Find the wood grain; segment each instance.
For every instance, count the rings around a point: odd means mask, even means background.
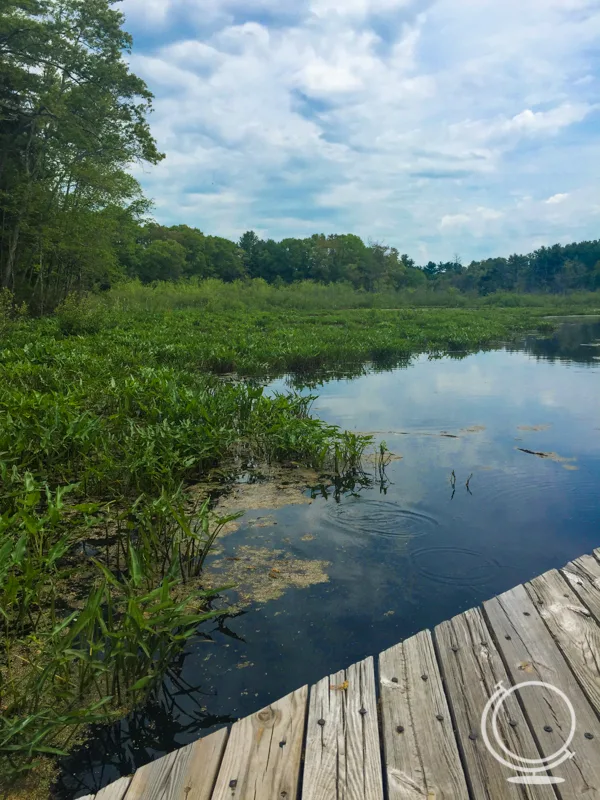
[[[520,684],[535,680],[550,684],[565,693],[573,705],[577,721],[575,735],[569,747],[575,757],[563,762],[552,773],[565,781],[555,788],[562,800],[573,800],[581,795],[587,800],[600,800],[600,724],[550,633],[523,586],[519,586],[483,604],[486,616],[513,683]],[[537,686],[526,688],[518,694],[539,750],[547,757],[564,748],[571,730],[571,716],[565,702],[552,690]]]
[[[95,796],[95,800],[123,800],[130,785],[131,781],[131,777],[123,777],[101,789]]]
[[[176,758],[164,788],[161,800],[210,800],[216,777],[222,758],[227,738],[228,729],[224,728],[177,751]]]
[[[588,609],[555,569],[536,578],[525,585],[527,591],[555,640],[593,707],[600,713],[600,629]]]
[[[388,791],[390,800],[415,800],[425,798],[440,800],[467,800],[468,792],[433,646],[430,631],[424,631],[382,653],[379,658],[383,735]]]
[[[472,609],[437,626],[435,632],[438,656],[449,702],[453,712],[456,730],[462,751],[472,795],[477,800],[557,800],[552,786],[536,785],[519,786],[506,780],[514,774],[488,752],[481,734],[481,718],[487,703],[501,683],[507,688],[510,683],[505,667],[485,623],[482,612],[478,609]],[[502,704],[498,717],[498,729],[505,745],[510,751],[526,758],[537,759],[540,755],[517,699],[513,693]]]
[[[322,680],[311,689],[310,697],[302,796],[304,800],[383,800],[383,789],[373,659],[369,658]]]
[[[231,730],[213,793],[213,800],[286,800],[295,800],[297,795],[308,691],[305,686],[255,714],[240,720],[234,724]]]
[[[596,620],[600,622],[600,563],[593,556],[585,555],[567,564],[561,572],[573,590],[592,613]]]
[[[124,800],[162,800],[178,751],[175,751],[140,768],[134,774]]]

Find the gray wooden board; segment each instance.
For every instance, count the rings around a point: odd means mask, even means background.
[[[539,613],[562,651],[564,656],[592,705],[600,714],[600,628],[588,609],[556,570],[552,570],[534,579],[525,586],[531,598],[538,608]]]
[[[231,730],[212,797],[215,800],[267,800],[284,798],[294,800],[297,796],[307,700],[307,687],[305,686],[259,712],[236,722]]]
[[[565,781],[555,787],[562,800],[573,800],[581,795],[588,800],[600,800],[600,724],[570,669],[523,586],[519,586],[483,604],[486,616],[513,683],[518,685],[535,680],[551,685],[566,694],[573,705],[577,721],[574,737],[569,748],[575,755],[552,770],[553,775]],[[571,715],[565,702],[552,690],[538,686],[529,686],[519,692],[520,700],[539,749],[546,757],[564,749],[571,730]],[[585,732],[595,738],[585,738]]]
[[[320,681],[312,687],[310,695],[302,794],[303,800],[383,800],[383,790],[373,658],[369,658]]]
[[[585,555],[568,564],[563,568],[562,573],[571,587],[595,617],[600,622],[600,563],[593,556]]]
[[[131,781],[131,777],[123,777],[101,789],[95,796],[95,800],[123,800],[130,785]]]
[[[380,654],[379,661],[383,737],[389,800],[415,800],[425,798],[440,800],[467,800],[468,793],[451,719],[429,631],[424,631]]]
[[[346,677],[345,670],[323,679],[313,686],[310,691],[303,778],[303,800],[337,800],[344,797],[345,788],[347,784],[346,733],[345,707],[346,693],[343,687]]]
[[[222,758],[227,738],[227,729],[224,728],[214,733],[178,750],[176,754],[176,758],[164,788],[161,800],[210,800],[216,777]]]
[[[139,768],[134,775],[124,800],[162,800],[178,751],[175,751],[167,755]]]
[[[499,762],[486,747],[481,731],[482,713],[501,683],[506,689],[511,685],[503,663],[485,623],[482,612],[478,609],[473,609],[440,624],[434,629],[438,656],[449,702],[451,707],[473,797],[477,800],[557,800],[553,787],[546,785],[517,785],[506,780],[515,773]],[[505,747],[522,757],[537,759],[540,755],[517,699],[513,693],[502,703],[498,718],[498,729]]]

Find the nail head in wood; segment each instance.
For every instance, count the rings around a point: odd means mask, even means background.
[[[438,713],[437,715],[436,713],[436,719],[439,721],[443,721],[443,715]]]
[[[458,652],[459,649],[458,646],[454,645],[451,648],[451,649],[454,653]]]
[[[360,714],[364,716],[365,715],[367,714],[367,711],[363,706],[359,711]]]
[[[391,682],[396,683],[398,683],[398,678],[396,677],[392,677],[391,680]]]
[[[399,733],[403,733],[405,729],[404,730],[404,726],[400,725],[399,724],[396,728],[396,731]]]
[[[317,724],[320,726],[324,726],[325,725],[325,721],[322,717],[321,719],[319,719]]]
[[[421,678],[423,681],[427,681],[428,680],[428,676],[427,674],[423,674],[422,673]]]
[[[229,784],[229,787],[233,789],[235,789],[237,785],[237,781],[236,779],[232,779]]]
[[[523,615],[528,617],[530,616],[530,612],[526,611],[525,612],[524,610]]]
[[[505,637],[506,640],[511,640],[511,636],[508,634],[506,634]]]
[[[279,742],[279,747],[282,748],[286,745],[286,741],[284,740],[283,740]]]
[[[474,741],[477,739],[477,735],[473,730],[469,735],[469,739],[473,741]]]
[[[593,739],[595,735],[589,732],[585,732],[587,733],[584,733],[584,737],[589,740]]]
[[[549,733],[553,731],[553,728],[549,725],[544,726],[544,728],[545,733],[546,732]]]
[[[517,721],[513,719],[510,719],[509,721],[509,725],[514,728],[515,727],[518,725]]]

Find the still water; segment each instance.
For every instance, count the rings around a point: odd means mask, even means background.
[[[205,625],[171,669],[163,684],[146,706],[112,727],[95,731],[93,741],[65,761],[57,797],[81,796],[150,761],[287,694],[435,624],[600,545],[600,321],[567,322],[551,338],[528,337],[518,345],[449,359],[416,358],[407,368],[384,372],[374,370],[353,380],[322,377],[314,412],[322,419],[354,431],[371,432],[399,457],[388,465],[385,480],[338,498],[319,496],[310,504],[250,512],[239,530],[222,539],[225,555],[234,558],[238,546],[258,542],[296,558],[327,561],[328,581],[300,589],[288,589],[280,599],[246,608],[243,613]],[[252,519],[269,514],[277,524],[266,528],[252,527]],[[271,385],[274,392],[290,388],[283,379]]]

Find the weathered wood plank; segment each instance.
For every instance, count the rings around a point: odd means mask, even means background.
[[[323,679],[311,688],[310,692],[303,779],[303,800],[335,800],[345,797],[343,793],[347,784],[345,704],[345,692],[343,686],[346,679],[345,670]]]
[[[80,800],[95,800],[95,795],[93,795],[89,794],[81,798],[78,799]]]
[[[525,585],[529,595],[537,606],[539,614],[545,622],[593,707],[600,713],[600,629],[588,609],[555,569],[536,578]]]
[[[369,658],[350,667],[346,672],[342,671],[323,679],[311,689],[303,781],[302,800],[383,800],[383,791],[373,659]]]
[[[162,800],[167,786],[170,774],[177,756],[177,750],[138,769],[135,773],[125,796],[125,800]]]
[[[552,786],[536,785],[519,786],[506,780],[514,774],[493,757],[486,747],[481,735],[481,718],[486,705],[501,683],[508,688],[510,682],[501,658],[488,630],[480,610],[472,609],[435,627],[435,640],[449,703],[454,715],[456,731],[462,751],[472,796],[478,800],[557,800]],[[538,759],[540,755],[517,699],[513,693],[502,705],[498,717],[498,728],[507,749],[525,758]]]
[[[228,729],[224,728],[212,734],[178,750],[172,769],[169,775],[162,795],[160,800],[210,800],[218,770],[220,766],[227,738]]]
[[[123,800],[132,780],[131,777],[123,777],[101,789],[95,796],[95,800]]]
[[[389,800],[415,800],[425,798],[440,800],[467,800],[468,792],[433,646],[430,631],[424,631],[379,655],[379,662],[384,748]]]
[[[214,800],[265,800],[285,798],[292,800],[297,796],[307,700],[307,687],[305,686],[255,714],[240,720],[232,727],[212,796]]]
[[[600,724],[556,644],[523,586],[519,586],[483,604],[485,613],[514,685],[536,680],[552,685],[566,694],[574,707],[577,723],[574,737],[569,748],[574,754],[573,758],[566,760],[552,772],[565,781],[556,787],[560,797],[565,800],[580,797],[600,799],[600,760],[599,756]],[[571,715],[564,701],[553,691],[544,687],[535,686],[520,692],[521,702],[538,747],[545,757],[565,748],[571,729]]]
[[[561,572],[571,587],[595,617],[600,622],[600,563],[593,556],[585,555],[567,564]]]

